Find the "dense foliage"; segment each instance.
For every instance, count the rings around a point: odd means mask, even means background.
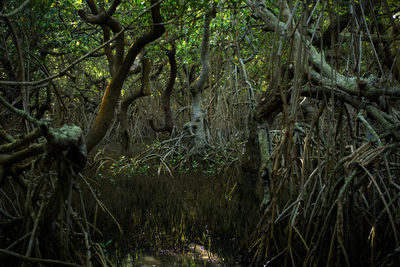
[[[0,0],[0,261],[18,265],[51,264],[71,265],[109,265],[106,244],[116,244],[116,235],[102,235],[111,223],[96,224],[98,208],[122,231],[131,231],[130,245],[136,248],[184,245],[202,237],[206,226],[217,234],[208,237],[242,239],[231,243],[232,259],[254,265],[282,265],[387,266],[399,262],[400,190],[399,172],[400,112],[398,107],[400,94],[400,63],[399,59],[400,11],[396,1],[346,1],[226,0],[210,1],[64,0]],[[123,210],[113,194],[129,197],[128,188],[134,184],[144,190],[132,189],[130,203],[138,205],[131,211]],[[142,232],[149,236],[160,227],[165,236],[157,239],[139,237]],[[222,225],[242,215],[232,227]],[[143,231],[130,228],[131,216],[135,227],[143,227]],[[146,218],[145,208],[157,212]],[[184,199],[193,199],[195,204],[189,206]],[[164,197],[169,206],[160,208]],[[225,220],[219,220],[215,213],[221,213]],[[196,190],[203,193],[195,200]],[[169,175],[175,179],[168,183]]]

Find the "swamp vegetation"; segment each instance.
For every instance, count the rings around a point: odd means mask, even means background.
[[[180,259],[180,265],[305,266],[397,266],[400,261],[400,20],[400,10],[396,1],[385,0],[373,1],[218,0],[213,1],[131,0],[0,0],[0,266],[117,266],[128,253],[130,259],[151,253]],[[147,255],[147,261],[129,262],[141,266],[162,263]]]

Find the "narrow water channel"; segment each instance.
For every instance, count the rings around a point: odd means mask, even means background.
[[[179,253],[171,254],[167,254],[160,252],[149,251],[137,253],[133,252],[126,254],[117,264],[118,267],[124,267],[139,266],[143,267],[152,266],[164,267],[181,266],[188,266],[192,267],[203,266],[218,266],[235,267],[239,267],[242,265],[236,264],[228,263],[224,261],[224,259],[213,253],[207,250],[203,247],[192,243],[189,246],[188,251]]]
[[[119,250],[123,247],[130,251],[116,266],[241,266],[233,263],[243,261],[243,253],[241,249],[247,241],[251,230],[257,220],[255,217],[243,216],[243,213],[257,215],[257,206],[233,196],[232,190],[235,186],[228,176],[206,175],[202,173],[184,174],[173,176],[160,175],[155,178],[145,175],[132,178],[121,177],[115,180],[103,178],[99,184],[98,190],[101,194],[101,200],[108,208],[123,231],[123,236],[114,223],[110,224],[109,215],[103,212],[94,213],[97,203],[88,204],[88,217],[96,218],[97,226],[103,233],[99,240],[107,251]]]
[[[173,255],[167,255],[159,253],[151,252],[144,252],[146,253],[136,254],[130,253],[126,255],[122,260],[117,263],[117,267],[151,267],[155,266],[160,267],[186,266],[194,267],[207,266],[218,266],[237,267],[242,266],[237,264],[228,264],[222,260],[218,261],[212,261],[204,259],[200,259],[198,255],[189,253],[185,254]]]

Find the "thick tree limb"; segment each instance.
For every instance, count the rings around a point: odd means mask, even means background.
[[[200,74],[198,78],[191,84],[189,88],[192,98],[192,115],[191,121],[184,126],[185,131],[188,131],[193,138],[194,144],[191,150],[191,154],[197,154],[202,153],[204,149],[208,146],[206,139],[204,127],[204,114],[202,110],[201,105],[202,92],[204,87],[210,71],[209,54],[209,46],[210,24],[211,20],[215,15],[214,11],[209,11],[204,15],[204,19],[203,34],[200,54],[201,66],[202,66]]]
[[[36,128],[36,129],[29,133],[25,138],[17,140],[15,140],[6,144],[0,145],[0,154],[9,152],[25,145],[26,145],[35,140],[41,136],[42,136],[42,130],[41,132],[40,128]]]
[[[305,50],[309,63],[310,67],[305,69],[305,75],[309,76],[314,84],[325,86],[333,86],[338,88],[351,95],[359,96],[363,96],[375,101],[378,100],[376,96],[387,94],[393,96],[400,96],[400,88],[396,87],[386,88],[379,86],[379,80],[373,76],[366,78],[348,77],[343,75],[327,63],[323,52],[318,52],[316,48],[311,44],[309,40],[305,40],[307,49]],[[264,27],[270,31],[275,31],[277,34],[285,36],[287,25],[281,21],[259,1],[255,0],[247,0],[247,2],[251,8],[255,16],[265,22]],[[299,31],[297,29],[293,32],[294,42],[298,44],[301,42]]]
[[[144,96],[150,95],[150,83],[149,79],[151,67],[151,62],[147,59],[143,59],[142,64],[143,65],[142,70],[142,84],[140,89],[132,93],[123,99],[122,104],[121,102],[120,121],[121,128],[122,146],[123,152],[130,152],[130,136],[129,131],[128,112],[129,106],[137,99]]]
[[[176,50],[174,42],[172,49],[167,52],[167,55],[169,59],[170,68],[171,68],[169,79],[167,85],[165,89],[162,93],[162,104],[164,119],[164,124],[161,126],[156,126],[153,120],[149,121],[151,127],[155,132],[167,131],[170,133],[172,132],[173,124],[171,111],[170,104],[170,100],[177,74],[177,65],[175,56]]]
[[[2,254],[10,256],[19,258],[26,261],[33,262],[44,263],[54,265],[70,266],[75,267],[82,267],[82,265],[71,263],[64,261],[49,259],[36,258],[30,257],[4,249],[0,249],[0,254]]]
[[[86,138],[88,151],[91,151],[98,142],[103,138],[112,122],[114,115],[116,105],[119,98],[121,90],[125,80],[136,57],[147,44],[159,38],[166,31],[162,23],[162,18],[160,12],[160,7],[157,1],[151,0],[152,7],[151,11],[153,23],[150,31],[132,43],[119,69],[108,85],[102,101],[98,115],[97,115],[92,127],[88,133]]]
[[[94,13],[94,15],[87,14],[83,9],[79,10],[78,12],[81,18],[88,23],[97,24],[101,26],[103,30],[104,41],[109,40],[109,34],[108,27],[112,30],[115,35],[122,30],[121,24],[115,19],[110,16],[115,12],[121,0],[117,0],[113,1],[112,5],[108,11],[104,11],[98,12],[97,5],[90,8],[97,13]],[[120,66],[122,62],[124,54],[124,44],[125,40],[123,32],[116,39],[116,45],[115,66],[109,66],[112,70],[112,76],[115,72]],[[109,61],[109,64],[114,64],[114,57],[109,46],[105,46],[105,52]],[[95,5],[93,2],[91,5]]]
[[[91,56],[96,52],[109,44],[117,38],[121,34],[127,30],[128,30],[131,25],[135,22],[144,14],[150,9],[157,5],[162,1],[160,0],[151,5],[152,6],[145,10],[141,13],[124,28],[119,32],[113,36],[114,37],[109,40],[104,42],[104,43],[90,51],[84,55],[80,57],[68,66],[63,69],[59,72],[55,74],[51,75],[41,80],[37,81],[28,82],[8,81],[0,81],[0,85],[23,85],[34,86],[43,84],[49,81],[63,76],[66,75],[67,71],[74,67],[76,65],[80,62]]]

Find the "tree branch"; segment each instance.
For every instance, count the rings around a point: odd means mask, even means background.
[[[162,1],[160,0],[153,4],[148,8],[141,13],[131,22],[119,32],[115,34],[113,38],[107,41],[89,52],[82,56],[76,60],[71,64],[63,69],[59,72],[39,81],[29,82],[4,81],[0,81],[0,85],[26,85],[31,86],[40,85],[56,78],[62,77],[62,76],[66,75],[66,72],[73,67],[88,57],[92,56],[95,52],[99,50],[109,44],[117,38],[118,38],[118,36],[124,32],[135,22],[144,14],[156,5],[160,3]]]
[[[136,57],[147,44],[159,38],[165,32],[165,28],[162,23],[163,21],[160,12],[160,1],[151,0],[151,13],[153,21],[150,31],[145,34],[132,43],[121,65],[113,78],[108,85],[101,104],[99,112],[91,128],[86,137],[88,151],[91,151],[94,147],[104,136],[107,131],[111,121],[113,120],[115,110],[121,91],[123,85],[133,63]]]
[[[53,265],[60,265],[76,267],[82,267],[84,266],[72,263],[71,263],[64,261],[48,259],[36,258],[28,257],[24,255],[20,254],[4,249],[0,249],[0,254],[2,254],[19,258],[23,260],[32,262],[45,263]]]
[[[7,18],[14,15],[22,10],[31,0],[26,0],[25,2],[21,4],[21,6],[11,12],[6,14],[0,13],[0,18]]]
[[[169,59],[170,68],[171,68],[169,79],[167,85],[165,89],[162,93],[162,103],[164,118],[164,125],[160,126],[155,125],[153,120],[150,120],[149,122],[152,129],[157,132],[165,131],[172,132],[173,124],[170,105],[170,100],[177,74],[177,64],[175,56],[176,50],[175,43],[173,43],[173,48],[166,53]]]

